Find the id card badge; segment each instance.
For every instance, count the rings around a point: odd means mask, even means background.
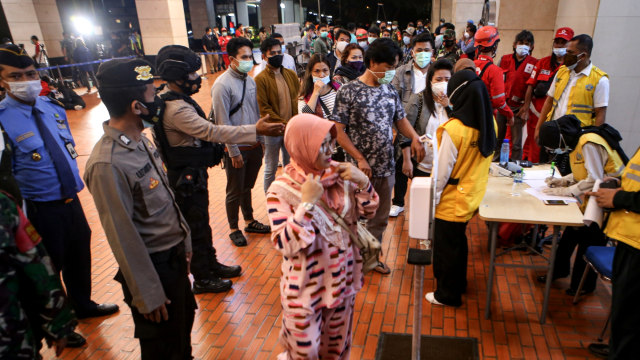
[[[67,142],[66,144],[65,142],[65,146],[67,150],[72,158],[72,159],[76,159],[78,156],[78,155],[73,146],[71,142]]]

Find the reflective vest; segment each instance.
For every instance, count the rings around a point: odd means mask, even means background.
[[[640,214],[621,209],[611,212],[608,223],[605,229],[605,234],[611,238],[625,243],[637,249],[640,249]],[[637,151],[630,161],[622,174],[621,187],[623,191],[632,192],[636,192],[640,191],[640,151]]]
[[[477,210],[485,193],[492,156],[483,157],[478,147],[479,130],[464,125],[459,119],[452,118],[437,129],[437,138],[438,144],[442,144],[442,134],[445,129],[459,152],[448,183],[444,188],[439,203],[436,208],[435,217],[442,220],[454,222],[468,222]]]
[[[595,113],[593,99],[595,88],[603,76],[609,77],[606,73],[592,65],[589,76],[580,76],[573,87],[567,91],[571,91],[568,99],[566,115],[573,114],[581,121],[583,127],[595,125]],[[547,117],[546,121],[550,121],[564,91],[569,82],[570,74],[571,71],[564,65],[557,70],[556,78],[555,91],[553,97],[553,106],[552,110]]]
[[[600,135],[593,133],[588,133],[581,136],[575,150],[570,153],[570,164],[573,175],[575,181],[578,182],[587,178],[588,172],[585,166],[585,160],[582,151],[584,145],[589,142],[603,146],[607,152],[608,156],[607,162],[604,165],[605,176],[618,176],[624,167],[624,163],[616,151],[614,151]],[[580,207],[583,212],[586,208],[587,201],[584,201]]]

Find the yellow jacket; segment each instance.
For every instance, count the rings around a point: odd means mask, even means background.
[[[606,73],[593,65],[592,66],[589,76],[582,76],[577,79],[575,86],[571,88],[568,101],[566,115],[573,114],[580,120],[583,127],[595,125],[595,113],[593,99],[595,88],[603,76],[609,77]],[[550,121],[563,93],[569,82],[570,74],[571,71],[564,65],[557,70],[555,89],[553,97],[553,107],[547,117],[546,121]]]
[[[624,164],[617,152],[610,147],[604,138],[597,134],[593,133],[587,133],[580,137],[576,146],[575,150],[570,153],[570,164],[574,180],[578,182],[587,178],[588,172],[585,166],[585,160],[582,154],[582,149],[585,144],[589,142],[603,146],[607,152],[608,156],[607,162],[604,165],[605,176],[617,176],[621,171],[624,166]]]
[[[449,179],[449,184],[445,186],[436,209],[435,217],[442,220],[454,222],[466,222],[470,220],[477,210],[486,190],[489,170],[492,156],[483,157],[478,147],[479,130],[465,126],[460,120],[452,118],[437,129],[437,142],[441,145],[443,131],[446,130],[459,153]]]
[[[640,214],[621,209],[611,212],[608,223],[605,229],[605,234],[611,238],[625,243],[637,249],[640,249]],[[640,191],[640,151],[638,151],[629,162],[622,174],[621,186],[623,191],[634,192]]]

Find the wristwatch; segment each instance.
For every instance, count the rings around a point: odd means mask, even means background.
[[[310,202],[304,202],[300,204],[304,207],[304,209],[307,211],[311,211],[315,208],[315,204]]]

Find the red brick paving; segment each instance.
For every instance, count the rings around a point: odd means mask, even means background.
[[[477,338],[482,359],[581,359],[590,358],[586,346],[596,339],[606,319],[610,295],[606,287],[600,285],[595,295],[587,297],[574,307],[564,291],[568,281],[553,285],[546,325],[538,324],[543,287],[535,281],[535,274],[532,270],[497,268],[491,320],[484,319],[487,274],[488,270],[487,227],[475,217],[469,225],[468,291],[459,309],[436,307],[423,300],[422,333],[426,334]],[[280,328],[279,277],[280,258],[265,236],[249,235],[247,248],[236,248],[230,244],[224,206],[225,174],[219,166],[210,170],[210,209],[214,243],[221,261],[228,264],[241,264],[244,270],[242,276],[234,280],[233,290],[224,294],[205,294],[196,296],[199,305],[192,332],[193,355],[198,359],[274,359],[282,350],[278,342]],[[385,260],[393,272],[387,277],[376,273],[366,276],[364,287],[356,298],[352,359],[373,359],[380,332],[410,333],[413,326],[412,266],[406,265],[408,220],[402,216],[390,221],[383,243]],[[81,320],[78,331],[87,337],[88,345],[82,348],[64,350],[63,359],[136,359],[140,357],[138,343],[133,337],[133,325],[129,308],[123,303],[120,285],[113,280],[117,266],[105,238],[91,195],[84,189],[80,197],[93,232],[92,245],[92,259],[93,299],[99,302],[114,302],[120,304],[121,312],[108,318]],[[68,112],[72,131],[77,143],[78,160],[82,172],[92,147],[102,134],[102,123],[109,116],[95,93],[85,96],[88,106],[86,110]],[[265,200],[262,191],[262,177],[260,176],[253,193],[256,219],[266,222]],[[210,78],[196,97],[205,110],[210,106]],[[424,291],[430,291],[434,285],[432,269],[428,267],[425,272]],[[520,252],[506,257],[515,262],[528,261]],[[43,350],[44,359],[53,359],[53,351]]]

